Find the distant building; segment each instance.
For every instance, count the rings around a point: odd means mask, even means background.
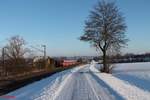
[[[51,67],[55,67],[55,60],[53,58],[49,57],[46,58],[46,61],[43,60],[45,59],[41,56],[37,57],[36,56],[33,60],[33,66],[38,67],[42,67],[40,68],[48,67],[46,68]],[[46,65],[45,66],[45,64],[46,64]]]

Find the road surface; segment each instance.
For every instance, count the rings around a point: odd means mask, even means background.
[[[73,73],[71,77],[69,78],[67,82],[64,86],[64,87],[61,91],[60,93],[62,93],[56,97],[56,100],[112,100],[114,99],[107,90],[102,87],[100,83],[96,80],[92,74],[93,73],[89,70],[89,66],[84,66],[84,67],[77,71],[78,72]]]

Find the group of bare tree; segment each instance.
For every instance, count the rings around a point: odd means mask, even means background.
[[[25,40],[22,38],[18,36],[15,36],[10,38],[8,43],[5,48],[5,52],[6,58],[10,60],[12,65],[16,65],[14,66],[21,64],[19,63],[24,63],[24,59],[26,54],[30,52],[29,51],[26,47],[25,49]]]
[[[14,74],[19,72],[23,72],[27,71],[27,66],[29,66],[27,62],[27,58],[26,60],[25,57],[29,52],[29,51],[30,50],[25,47],[26,43],[24,39],[22,37],[18,36],[14,36],[8,39],[8,44],[7,42],[6,46],[4,46],[2,50],[2,54],[0,66],[2,67],[3,73],[3,74],[7,75],[10,74]]]
[[[44,64],[45,64],[44,58],[41,63],[41,60],[36,61],[34,65],[33,59],[34,61],[34,55],[33,57],[29,56],[33,54],[32,53],[30,49],[26,46],[26,41],[21,37],[17,35],[18,36],[14,36],[10,38],[9,38],[7,43],[6,46],[4,46],[2,50],[2,54],[0,62],[0,67],[1,67],[0,71],[0,75],[4,76],[8,76],[21,74],[25,74],[29,73],[34,70],[40,70],[45,68]],[[37,64],[38,62],[38,66]],[[39,64],[40,62],[40,66]]]
[[[130,53],[126,53],[128,54],[120,55],[116,55],[112,56],[113,60],[112,59],[112,63],[123,63],[136,62],[149,62],[150,60],[150,53],[136,54]]]
[[[103,65],[103,69],[100,70],[103,72],[109,73],[109,62],[107,57],[109,57],[109,56],[119,52],[121,47],[124,47],[126,44],[128,40],[126,37],[125,33],[126,29],[126,26],[124,18],[122,15],[122,14],[119,9],[114,2],[110,2],[100,1],[102,2],[98,2],[98,3],[94,8],[94,9],[90,14],[88,20],[86,20],[85,25],[84,33],[80,38],[80,40],[88,42],[94,46],[100,53],[100,57],[102,52]]]

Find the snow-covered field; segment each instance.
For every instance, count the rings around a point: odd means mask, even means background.
[[[148,71],[150,63],[128,63],[124,64],[116,64],[114,70],[113,68],[113,72],[112,76],[111,74],[99,73],[101,74],[95,73],[93,73],[97,76],[106,84],[122,97],[123,98],[122,99],[129,100],[149,100],[150,98],[150,91],[147,91],[149,88],[150,90],[149,83],[145,81],[148,81],[149,79],[149,77],[146,77]],[[96,72],[96,69],[99,67],[95,68],[93,66],[92,70]],[[146,88],[143,88],[139,87],[140,85],[144,85],[142,86]],[[117,100],[121,100],[120,99],[122,98],[119,99],[117,97]],[[130,73],[130,77],[129,75]],[[136,80],[135,78],[136,76]],[[97,64],[96,65],[97,67]],[[144,72],[145,71],[147,72]],[[141,84],[142,83],[144,84]]]
[[[92,64],[86,64],[88,65],[81,66],[68,70],[55,74],[47,78],[29,85],[17,90],[10,93],[5,96],[14,96],[16,97],[12,100],[150,100],[150,63],[135,63],[117,64],[113,65],[115,66],[111,74],[100,73],[98,70],[99,65],[95,62],[90,63]],[[0,97],[0,100],[9,100],[2,97]]]
[[[143,63],[128,63],[120,64],[116,64],[114,69],[113,70],[113,75],[118,78],[125,81],[138,87],[146,91],[150,92],[150,62],[145,62]]]

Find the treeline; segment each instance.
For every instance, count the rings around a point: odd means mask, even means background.
[[[107,61],[110,63],[125,63],[140,62],[150,62],[150,53],[136,54],[130,53],[128,53],[123,55],[119,54],[111,56],[107,56]],[[94,60],[102,62],[102,57],[94,57]]]
[[[114,63],[122,63],[135,62],[150,62],[150,53],[139,54],[135,54],[129,53],[131,54],[119,55],[113,56],[111,57],[111,61]]]

